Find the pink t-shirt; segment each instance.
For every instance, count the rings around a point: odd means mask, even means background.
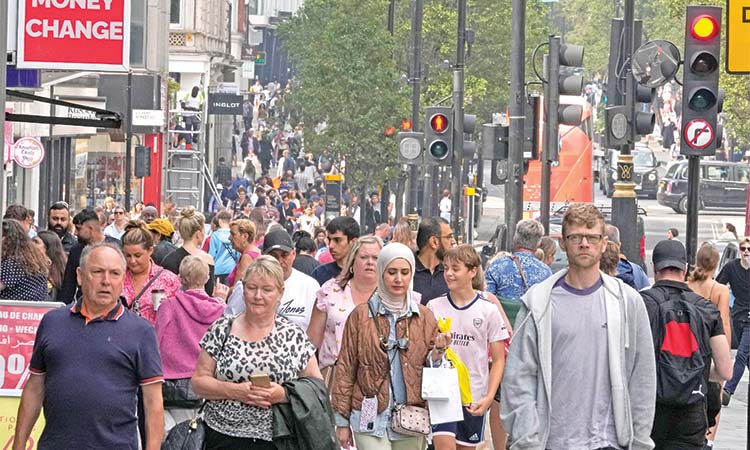
[[[437,319],[450,316],[452,340],[450,347],[456,353],[466,366],[470,375],[472,397],[476,401],[486,396],[489,382],[488,352],[490,343],[506,340],[511,336],[496,306],[482,298],[479,292],[468,305],[459,308],[451,300],[449,294],[432,300],[428,302],[427,308],[431,310]]]
[[[335,279],[331,279],[324,283],[318,292],[315,308],[327,314],[324,336],[318,356],[321,369],[334,364],[338,358],[345,325],[348,317],[356,306],[352,298],[350,286],[348,284],[342,289]]]
[[[159,276],[149,287],[147,291],[142,294],[139,300],[138,314],[154,326],[156,319],[156,312],[153,307],[152,294],[153,290],[163,290],[165,295],[164,299],[174,297],[181,287],[181,283],[179,277],[170,271],[162,268],[151,261],[149,273],[146,283],[159,273]],[[135,292],[132,276],[129,271],[126,271],[121,295],[126,298],[129,308],[134,309],[132,304],[138,292]]]

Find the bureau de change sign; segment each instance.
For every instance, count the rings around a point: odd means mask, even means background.
[[[18,0],[18,34],[17,67],[22,68],[111,71],[127,71],[129,66],[130,20],[130,0]]]

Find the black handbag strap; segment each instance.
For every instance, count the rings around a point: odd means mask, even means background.
[[[139,309],[139,301],[142,296],[148,289],[159,277],[163,273],[165,269],[161,268],[155,275],[155,276],[151,278],[141,290],[134,298],[133,302],[131,304],[131,309],[138,311]]]
[[[238,261],[238,259],[233,248],[228,244],[225,242],[220,240],[220,241],[227,251],[232,258],[235,262],[236,264]]]

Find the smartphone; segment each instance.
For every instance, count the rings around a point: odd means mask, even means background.
[[[268,374],[262,373],[254,373],[250,375],[250,381],[255,385],[262,387],[270,387],[270,379]]]

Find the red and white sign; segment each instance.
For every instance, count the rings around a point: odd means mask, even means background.
[[[45,154],[45,150],[43,145],[39,139],[32,137],[24,137],[15,142],[13,145],[12,155],[15,162],[20,166],[27,169],[31,169],[38,166],[43,161]]]
[[[111,71],[127,71],[129,67],[130,35],[130,0],[19,0],[18,11],[18,20],[17,67],[22,68]]]
[[[691,121],[685,126],[683,138],[690,148],[701,149],[710,145],[714,138],[714,130],[707,121],[700,119],[696,119]]]
[[[4,163],[10,162],[12,158],[13,138],[13,122],[7,121],[6,119],[4,126]],[[5,112],[13,112],[13,109],[11,107],[10,109],[6,107]]]
[[[0,396],[20,396],[23,387],[29,375],[29,366],[35,340],[37,328],[43,315],[50,310],[62,306],[63,303],[7,301],[0,301]]]

